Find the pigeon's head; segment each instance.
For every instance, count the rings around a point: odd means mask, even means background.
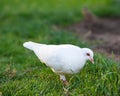
[[[93,59],[94,55],[94,54],[92,50],[88,48],[82,48],[83,53],[86,59],[86,60],[90,60],[94,65],[94,57]]]

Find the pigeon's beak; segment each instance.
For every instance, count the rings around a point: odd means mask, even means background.
[[[94,59],[90,57],[90,61],[94,64]]]

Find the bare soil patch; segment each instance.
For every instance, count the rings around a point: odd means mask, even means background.
[[[83,14],[85,17],[85,19],[77,23],[71,25],[67,27],[67,29],[73,32],[77,32],[83,39],[88,41],[91,42],[93,49],[97,51],[101,52],[107,55],[108,56],[113,58],[113,56],[115,60],[120,61],[120,18],[99,18],[95,16],[88,11],[84,10],[83,13]],[[92,43],[92,42],[96,42],[97,43]]]

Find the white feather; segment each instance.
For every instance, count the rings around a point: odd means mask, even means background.
[[[83,67],[84,66],[87,59],[85,56],[83,49],[83,48],[78,47],[73,45],[68,44],[58,45],[52,45],[40,44],[36,43],[29,41],[31,42],[26,42],[22,45],[25,47],[29,49],[34,51],[34,52],[40,60],[40,61],[44,63],[48,66],[55,72],[59,74],[71,74],[78,73]],[[90,52],[90,49],[89,50]]]

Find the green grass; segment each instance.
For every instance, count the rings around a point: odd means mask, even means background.
[[[51,0],[47,1],[39,0],[26,0],[22,1],[18,0],[0,0],[0,12],[1,10],[0,17],[0,94],[3,94],[3,96],[41,96],[39,95],[46,96],[58,96],[65,95],[62,84],[59,79],[59,76],[55,74],[47,67],[38,60],[34,53],[22,47],[23,42],[31,40],[37,42],[41,43],[54,44],[69,43],[77,45],[81,47],[93,47],[88,44],[80,39],[80,37],[73,33],[55,28],[56,24],[63,25],[67,25],[76,22],[81,19],[82,15],[81,15],[80,11],[83,6],[87,6],[94,12],[99,16],[120,16],[119,8],[118,3],[116,4],[109,0],[102,0],[98,2],[97,0],[91,0],[93,1],[88,0],[82,1],[84,0]],[[70,83],[69,89],[70,95],[75,96],[81,95],[102,96],[120,96],[120,65],[114,61],[109,59],[103,55],[95,52],[95,64],[93,65],[89,62],[87,62],[86,66],[82,69],[80,73],[73,76],[69,76],[68,79]],[[104,12],[101,10],[107,10]]]

